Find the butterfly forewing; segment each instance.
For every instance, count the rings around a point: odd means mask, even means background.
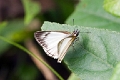
[[[65,32],[61,32],[55,31],[57,32],[45,31],[39,31],[35,32],[34,36],[36,40],[43,48],[47,55],[48,55],[54,58],[55,59],[57,59],[59,57],[58,48],[58,43],[63,39],[70,34],[69,32],[63,33]]]

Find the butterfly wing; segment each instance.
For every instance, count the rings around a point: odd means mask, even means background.
[[[68,49],[73,42],[76,38],[76,36],[69,36],[71,37],[67,37],[60,41],[58,46],[59,48],[58,47],[59,51],[59,55],[57,63],[58,61],[60,64],[65,55]]]
[[[52,32],[54,31],[50,32],[52,31],[38,31],[36,32],[35,32],[34,36],[36,40],[43,48],[47,55],[53,57],[54,59],[58,59],[59,56],[58,47],[59,42],[61,41],[69,35],[71,34],[69,32],[65,32],[61,31],[63,32],[58,31],[54,32],[56,31]],[[62,50],[61,48],[60,52]]]
[[[71,34],[67,37],[60,41],[58,45],[58,49],[59,53],[58,61],[60,64],[65,55],[68,49],[73,42],[79,34],[79,30],[77,29],[78,30],[74,30],[72,34]]]

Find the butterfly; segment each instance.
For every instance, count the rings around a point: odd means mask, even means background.
[[[67,51],[70,46],[75,40],[79,34],[79,30],[77,30],[79,29],[75,30],[71,33],[66,31],[36,31],[34,34],[34,36],[36,40],[39,44],[40,45],[42,46],[46,54],[51,57],[55,59],[59,59],[57,60],[58,64],[59,62],[60,64],[63,59]]]

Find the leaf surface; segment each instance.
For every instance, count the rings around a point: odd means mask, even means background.
[[[45,31],[68,31],[72,33],[74,30],[75,29],[79,29],[81,33],[79,34],[79,40],[74,42],[73,47],[72,46],[69,48],[65,57],[64,60],[68,67],[71,71],[72,72],[77,75],[80,79],[85,80],[110,80],[110,78],[112,75],[113,70],[115,66],[120,60],[120,41],[120,34],[118,32],[105,30],[103,29],[99,29],[87,27],[75,26],[77,25],[71,26],[66,24],[62,24],[47,22],[45,22],[42,27],[42,30]],[[89,33],[82,33],[83,32],[91,32]]]

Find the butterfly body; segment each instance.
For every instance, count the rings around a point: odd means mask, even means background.
[[[34,33],[34,36],[36,40],[43,48],[47,55],[55,59],[58,59],[57,63],[58,61],[60,64],[65,55],[67,51],[71,44],[72,44],[79,34],[79,31],[78,30],[74,30],[73,33],[72,33],[65,31],[38,31]]]

